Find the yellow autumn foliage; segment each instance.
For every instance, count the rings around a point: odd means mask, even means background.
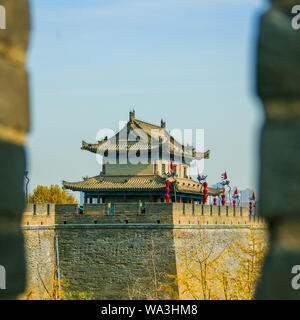
[[[172,285],[160,282],[156,286],[160,292],[153,295],[148,295],[148,299],[158,300],[162,298],[176,300],[184,299],[201,300],[252,300],[254,295],[256,284],[260,276],[260,271],[267,248],[266,241],[263,236],[254,230],[250,229],[243,238],[230,238],[226,241],[219,241],[218,237],[214,234],[210,234],[204,230],[194,234],[195,239],[183,241],[181,251],[178,253],[180,257],[177,267],[177,275],[168,275],[173,281]]]
[[[32,194],[30,194],[28,199],[29,203],[43,203],[64,204],[76,204],[77,202],[74,196],[73,195],[69,195],[64,189],[62,189],[57,185],[51,185],[50,187],[39,185],[34,189]]]
[[[58,279],[57,276],[57,270],[56,273],[52,281],[52,285],[51,288],[47,287],[44,282],[42,282],[46,293],[47,294],[46,299],[47,300],[90,300],[93,298],[93,294],[91,292],[87,292],[74,290],[72,289],[73,285],[68,280],[62,279]],[[28,289],[26,295],[25,300],[30,300],[33,298],[34,292],[35,291]]]

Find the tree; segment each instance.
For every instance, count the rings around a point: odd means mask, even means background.
[[[38,185],[34,190],[32,194],[29,195],[29,203],[43,203],[64,204],[76,204],[77,202],[74,196],[73,195],[69,195],[64,189],[62,189],[57,185],[51,185],[50,187],[39,185]]]
[[[178,251],[177,275],[167,275],[174,280],[174,285],[178,286],[179,294],[168,284],[160,283],[158,289],[162,291],[159,296],[167,295],[169,299],[220,300],[249,300],[253,299],[256,285],[260,275],[262,263],[267,249],[267,244],[263,234],[256,230],[250,229],[243,238],[233,237],[226,237],[224,233],[222,234],[205,230],[189,234],[187,238],[182,240],[181,247]]]
[[[224,299],[224,282],[219,280],[218,275],[225,274],[226,258],[228,254],[228,249],[229,245],[224,241],[222,236],[215,231],[200,230],[197,232],[191,233],[188,238],[183,240],[179,253],[180,258],[178,262],[178,270],[174,280],[178,285],[180,297],[185,299],[204,300],[215,300]]]
[[[205,230],[198,230],[198,232],[185,234],[177,243],[177,271],[176,275],[161,272],[157,266],[156,257],[154,244],[152,239],[152,250],[149,255],[150,259],[145,266],[148,271],[150,281],[147,286],[147,291],[140,281],[136,281],[131,291],[142,294],[149,300],[178,300],[182,299],[209,300],[223,299],[223,282],[218,281],[216,274],[223,274],[224,265],[226,265],[225,259],[228,254],[228,244],[221,235],[216,232],[209,232]]]
[[[75,290],[71,289],[77,284],[75,281],[72,284],[69,280],[63,279],[58,280],[56,274],[53,281],[53,286],[51,290],[47,290],[48,295],[47,300],[92,300],[93,298],[93,294],[92,292],[88,292]]]
[[[149,252],[147,252],[147,258],[142,260],[144,273],[145,273],[143,277],[137,276],[136,274],[132,274],[131,270],[126,270],[129,274],[128,279],[129,279],[127,288],[129,300],[138,300],[142,299],[153,300],[178,300],[179,298],[177,291],[177,286],[172,276],[170,276],[165,272],[159,268],[158,262],[160,256],[159,252],[159,248],[155,243],[159,243],[159,239],[155,236],[151,235],[151,248]]]
[[[55,274],[53,281],[52,286],[51,288],[47,288],[43,280],[42,282],[45,290],[47,294],[45,300],[92,300],[93,298],[93,293],[91,292],[80,291],[76,290],[72,290],[73,286],[76,285],[75,281],[72,285],[68,280],[57,279],[56,275]],[[25,300],[31,300],[33,299],[34,291],[32,290],[27,290]]]
[[[249,300],[253,299],[257,282],[259,280],[261,273],[261,268],[264,258],[267,249],[266,242],[263,236],[256,231],[252,229],[250,229],[246,236],[245,242],[244,243],[238,240],[233,239],[233,244],[230,248],[230,253],[239,263],[236,269],[235,275],[231,282],[231,284],[233,291],[233,298],[240,300]]]

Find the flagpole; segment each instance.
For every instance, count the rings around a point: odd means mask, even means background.
[[[176,197],[176,183],[177,181],[175,177],[176,173],[174,169],[173,163],[171,161],[170,165],[170,169],[172,177],[173,175],[174,183],[174,196],[175,204],[177,200]]]

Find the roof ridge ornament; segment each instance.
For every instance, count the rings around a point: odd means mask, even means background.
[[[133,110],[129,112],[129,121],[132,122],[135,120],[135,111],[133,108]]]

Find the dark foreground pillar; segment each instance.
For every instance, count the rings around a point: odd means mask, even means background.
[[[16,299],[18,295],[25,290],[25,266],[23,236],[19,226],[25,203],[24,195],[25,154],[23,145],[29,128],[29,106],[27,73],[25,69],[25,58],[29,37],[29,9],[27,0],[1,0],[1,9],[0,50],[0,267],[0,299]],[[3,29],[3,13],[6,19],[6,29]]]
[[[297,285],[296,270],[295,266],[300,265],[300,119],[300,30],[295,30],[292,26],[292,20],[296,15],[291,13],[293,6],[300,3],[294,0],[273,0],[271,9],[261,17],[258,50],[257,78],[258,82],[257,89],[265,110],[266,118],[261,137],[260,154],[260,164],[261,168],[260,179],[259,214],[269,222],[270,240],[270,249],[265,261],[262,278],[258,284],[256,299],[300,299],[300,291]]]

